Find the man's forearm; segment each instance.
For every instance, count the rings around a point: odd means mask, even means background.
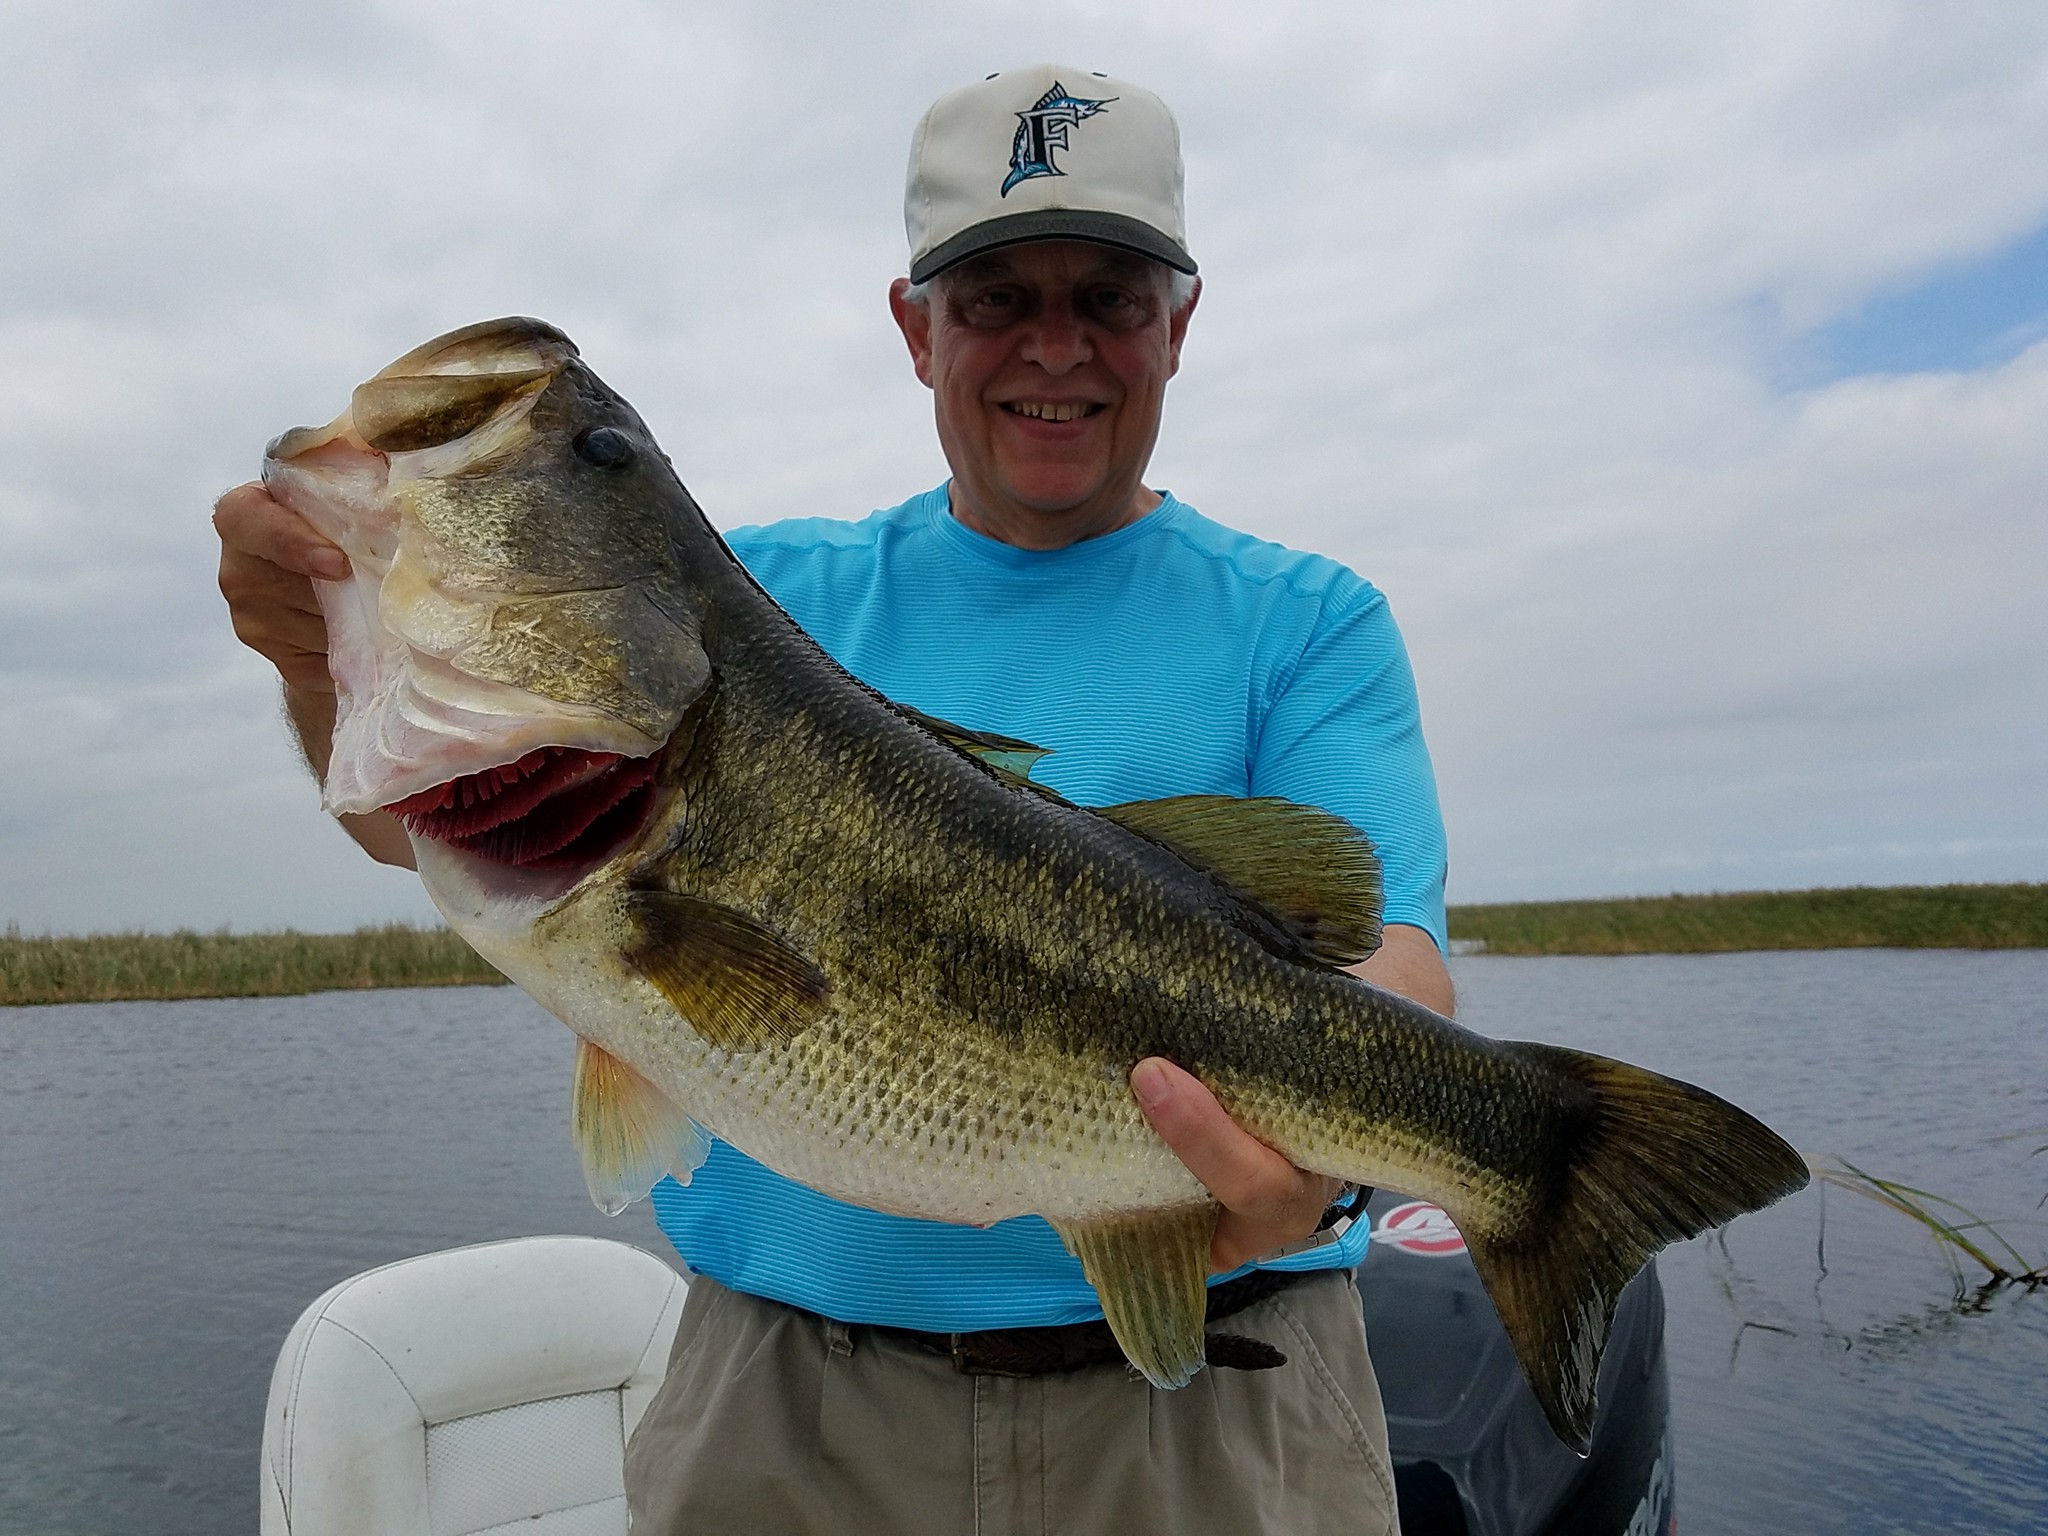
[[[330,689],[324,691],[295,686],[287,681],[282,690],[283,707],[303,760],[316,779],[323,783],[331,757],[332,737],[336,715],[335,693]]]
[[[302,756],[315,778],[323,783],[330,760],[336,706],[333,692],[285,685],[283,692],[284,708]],[[343,830],[377,862],[409,869],[416,867],[410,841],[401,824],[388,812],[338,814],[336,818]]]
[[[1453,1017],[1455,1006],[1454,990],[1447,967],[1431,936],[1425,930],[1404,924],[1388,924],[1384,931],[1381,947],[1368,959],[1351,968],[1351,973],[1383,989],[1400,994],[1444,1016]]]

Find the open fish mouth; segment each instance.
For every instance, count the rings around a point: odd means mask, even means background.
[[[641,831],[653,806],[659,755],[638,758],[560,746],[545,746],[508,763],[452,779],[387,805],[413,835],[441,842],[481,860],[520,869],[546,871],[582,870],[593,867]]]
[[[543,322],[514,317],[465,328],[417,348],[358,387],[334,422],[284,433],[267,448],[262,477],[271,494],[345,551],[352,569],[343,582],[316,581],[338,711],[322,787],[323,805],[336,814],[358,814],[402,803],[415,808],[410,829],[505,867],[554,870],[573,865],[647,812],[652,769],[618,765],[655,754],[704,680],[705,661],[680,595],[645,555],[666,538],[658,506],[623,531],[606,524],[604,508],[650,454],[644,426],[621,401],[593,428],[579,405],[586,375],[568,338]]]

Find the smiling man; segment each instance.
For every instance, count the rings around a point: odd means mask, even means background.
[[[917,375],[931,390],[949,481],[866,520],[803,519],[734,533],[729,542],[760,581],[839,662],[881,692],[936,716],[1051,748],[1035,775],[1072,799],[1092,805],[1193,793],[1279,796],[1337,812],[1372,836],[1385,867],[1385,942],[1359,974],[1447,1013],[1441,825],[1407,657],[1380,593],[1341,565],[1232,532],[1144,479],[1200,288],[1182,224],[1179,132],[1162,101],[1132,83],[1046,65],[993,76],[936,102],[914,136],[906,208],[912,263],[889,297]],[[982,1230],[913,1221],[831,1201],[719,1143],[689,1186],[657,1186],[656,1216],[695,1276],[668,1376],[627,1454],[635,1532],[1386,1532],[1396,1523],[1385,1432],[1352,1278],[1367,1233],[1324,1231],[1340,1189],[1301,1171],[1237,1128],[1195,1079],[1156,1059],[1131,1075],[1146,1116],[1223,1206],[1212,1253],[1210,1368],[1178,1392],[1153,1389],[1123,1365],[1080,1267],[1043,1220],[1025,1218]],[[322,628],[307,576],[336,574],[340,554],[252,485],[221,499],[222,581],[240,635],[277,664],[316,770],[334,717]],[[354,819],[348,829],[378,858],[411,862],[403,832],[381,815]]]
[[[950,514],[977,532],[1021,549],[1049,550],[1112,532],[1153,511],[1163,499],[1141,483],[1159,428],[1167,381],[1178,368],[1180,347],[1195,306],[1197,284],[1178,285],[1158,262],[1098,243],[1051,239],[1005,247],[969,259],[920,286],[899,279],[890,300],[921,381],[933,390],[939,438],[953,475],[949,490]]]

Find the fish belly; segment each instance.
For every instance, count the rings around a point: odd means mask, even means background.
[[[592,943],[536,946],[529,914],[485,911],[444,888],[436,898],[462,936],[555,1017],[647,1078],[705,1129],[778,1173],[839,1199],[904,1216],[979,1226],[1025,1214],[1067,1218],[1186,1205],[1207,1198],[1203,1189],[1146,1124],[1126,1084],[1127,1064],[1021,1050],[975,1030],[912,1017],[883,1003],[842,1005],[788,1044],[751,1050],[722,1050],[699,1037],[652,984]]]
[[[692,1039],[671,1052],[653,1075],[708,1130],[774,1170],[836,1198],[900,1215],[980,1226],[1028,1213],[1064,1220],[1185,1205],[1206,1199],[1205,1192],[1139,1115],[1122,1070],[1112,1063],[1023,1060],[994,1042],[910,1036],[910,1050],[881,1044],[872,1022],[836,1017],[786,1048],[748,1052],[709,1051]]]

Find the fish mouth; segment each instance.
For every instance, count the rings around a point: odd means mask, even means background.
[[[610,856],[644,829],[654,803],[660,753],[636,759],[616,753],[546,745],[508,763],[451,779],[384,806],[415,836],[443,843],[481,861],[521,870],[559,872],[589,870]]]

